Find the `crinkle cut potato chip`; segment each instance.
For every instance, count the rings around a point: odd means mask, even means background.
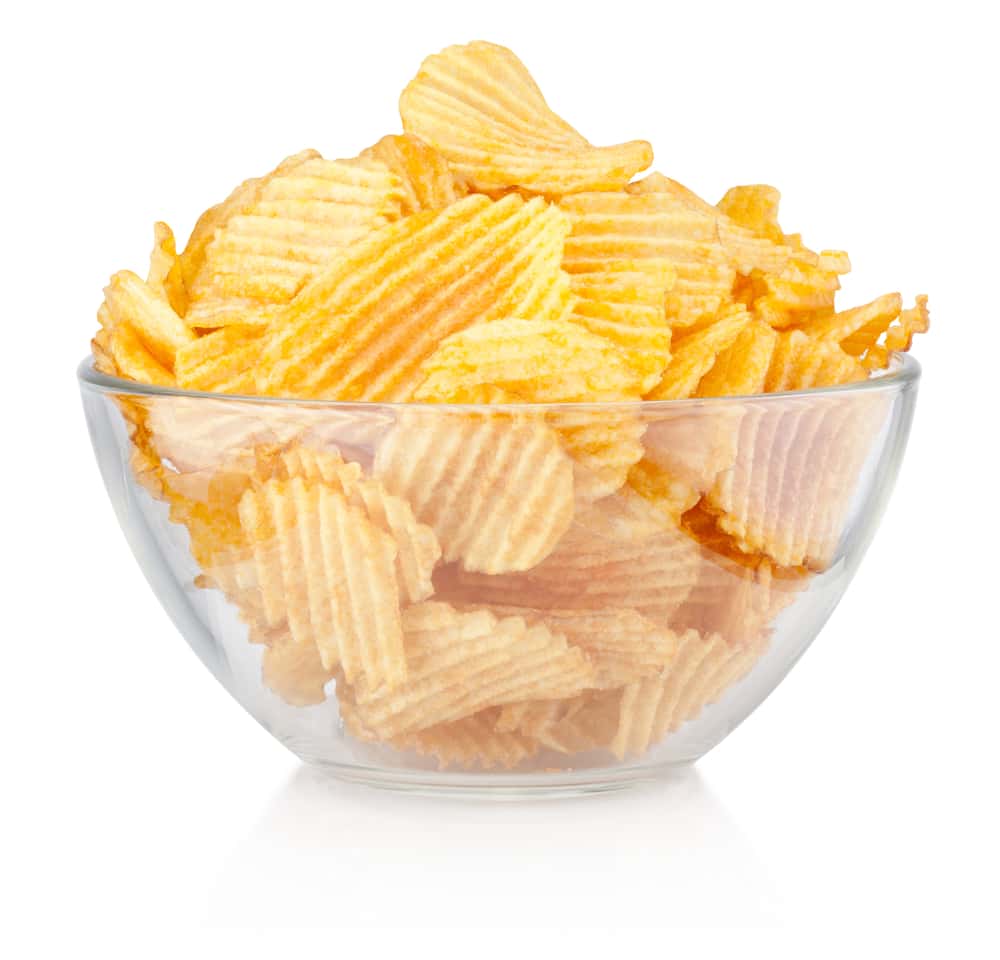
[[[419,520],[434,529],[447,562],[459,560],[466,569],[492,574],[533,568],[552,551],[572,522],[574,502],[572,465],[554,433],[541,420],[457,414],[447,418],[417,413],[401,415],[394,430],[383,440],[376,454],[374,472],[388,490],[410,503]]]
[[[421,367],[446,337],[474,324],[507,317],[554,321],[569,313],[569,282],[552,255],[561,249],[568,227],[559,210],[538,199],[527,202],[513,195],[495,202],[479,195],[462,199],[443,210],[417,214],[370,234],[311,281],[271,325],[258,368],[257,389],[264,394],[315,398],[408,401],[424,378]]]
[[[880,390],[827,390],[878,376],[930,326],[927,298],[890,293],[853,307],[838,295],[852,262],[844,250],[810,246],[779,223],[780,193],[764,183],[734,186],[715,205],[652,166],[652,149],[644,139],[598,148],[552,111],[523,63],[505,47],[477,40],[427,57],[399,97],[402,129],[333,161],[307,149],[240,185],[198,219],[183,250],[166,222],[155,222],[146,280],[126,269],[111,276],[91,345],[96,371],[155,387],[112,396],[124,421],[135,492],[153,498],[191,554],[202,601],[230,605],[254,649],[268,711],[314,707],[335,696],[345,736],[398,751],[400,765],[473,770],[539,770],[639,757],[715,701],[759,660],[783,626],[777,618],[824,572],[838,565],[853,498],[892,403]]]
[[[540,194],[559,195],[590,190],[620,190],[634,174],[652,163],[652,148],[646,141],[634,141],[610,147],[596,147],[549,109],[537,85],[523,64],[510,50],[492,43],[475,42],[462,46],[453,46],[427,58],[400,97],[400,112],[405,130],[437,148],[475,189],[487,191],[519,186]]]

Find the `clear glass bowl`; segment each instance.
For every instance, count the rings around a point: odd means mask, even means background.
[[[345,778],[404,789],[519,794],[609,789],[656,776],[706,754],[762,702],[811,643],[843,594],[867,547],[896,479],[911,422],[920,370],[914,359],[897,355],[887,373],[860,384],[787,394],[642,403],[485,406],[336,403],[232,397],[150,387],[101,375],[85,360],[78,372],[94,452],[122,528],[153,590],[199,658],[246,710],[294,753]]]

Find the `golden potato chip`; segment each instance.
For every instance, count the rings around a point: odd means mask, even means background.
[[[624,688],[620,704],[619,725],[610,747],[620,760],[630,754],[641,755],[651,746],[661,741],[670,729],[678,702],[687,684],[696,674],[701,664],[714,650],[727,648],[725,642],[716,635],[703,636],[692,629],[681,635],[676,659],[657,676],[634,682]]]
[[[694,395],[699,397],[722,396],[743,396],[763,392],[772,357],[777,341],[777,333],[767,324],[754,317],[740,332],[730,346],[718,352],[714,365],[700,381]]]
[[[176,350],[196,338],[172,309],[164,296],[158,293],[131,271],[121,271],[112,277],[109,285],[105,290],[105,302],[113,337],[120,327],[127,324],[136,337],[158,365],[169,372],[173,372]],[[120,370],[125,373],[125,367],[116,359]]]
[[[611,495],[625,484],[630,469],[643,455],[642,439],[646,426],[639,418],[628,412],[591,410],[577,412],[567,411],[549,412],[548,421],[557,429],[564,448],[573,460],[574,489],[578,504],[588,503]]]
[[[630,468],[628,476],[629,489],[637,494],[646,502],[660,511],[668,518],[677,521],[683,513],[695,505],[701,497],[700,491],[648,458],[644,458]]]
[[[188,287],[189,305],[185,318],[189,326],[208,328],[234,323],[265,323],[341,250],[374,229],[399,218],[404,187],[385,165],[375,160],[331,161],[316,157],[307,159],[282,172],[271,175],[255,192],[254,198],[217,227],[211,240],[205,245],[203,265]]]
[[[130,324],[125,321],[116,325],[109,336],[109,347],[112,364],[110,369],[102,371],[156,386],[173,386],[175,382],[172,372],[164,366],[159,361],[147,348],[145,344]]]
[[[902,297],[897,293],[882,296],[871,302],[862,306],[834,313],[804,322],[800,328],[816,339],[840,344],[844,351],[853,356],[859,356],[879,340],[888,327],[899,315],[902,308]]]
[[[908,351],[911,347],[914,334],[928,332],[930,325],[930,320],[927,305],[927,296],[921,295],[916,298],[916,305],[912,308],[902,311],[897,320],[887,331],[885,345],[889,351]]]
[[[484,386],[498,387],[518,400],[534,402],[557,402],[590,399],[614,400],[639,398],[639,378],[612,343],[568,321],[505,319],[466,328],[447,338],[421,367],[427,378],[415,393],[416,400],[448,402],[454,395]]]
[[[567,228],[564,216],[540,199],[526,203],[515,195],[496,202],[472,195],[442,210],[412,215],[359,241],[310,282],[272,325],[257,374],[257,389],[263,394],[349,400],[408,400],[424,378],[420,367],[446,337],[470,325],[513,315],[533,320],[557,319],[569,313],[569,283],[557,264]]]
[[[641,377],[640,392],[645,392],[655,385],[670,358],[671,329],[665,314],[665,297],[675,282],[676,274],[671,264],[661,260],[651,259],[637,261],[609,262],[604,269],[576,273],[571,276],[571,290],[576,298],[570,320],[591,332],[616,344],[630,364]]]
[[[150,258],[150,264],[146,282],[148,286],[166,298],[171,307],[179,316],[183,316],[187,306],[187,292],[184,284],[180,259],[177,253],[175,238],[171,229],[166,223],[158,222],[154,225],[154,245]]]
[[[493,573],[530,568],[549,554],[571,523],[573,514],[573,475],[570,460],[561,449],[554,433],[538,421],[459,414],[447,417],[414,413],[400,416],[395,429],[383,441],[376,454],[374,472],[390,492],[410,502],[418,519],[435,530],[446,561],[460,560],[465,569]]]
[[[366,730],[382,738],[392,739],[467,717],[489,707],[528,699],[554,699],[572,696],[591,685],[594,670],[584,653],[542,626],[528,627],[521,618],[510,617],[499,620],[487,611],[460,612],[443,603],[429,601],[406,608],[402,616],[406,639],[408,674],[405,683],[394,689],[374,686],[362,675],[351,692],[338,690],[342,705],[350,699],[349,712],[354,712],[353,728]]]
[[[723,309],[718,318],[709,324],[676,340],[673,347],[673,355],[659,382],[645,397],[649,400],[664,400],[681,399],[692,396],[698,388],[700,380],[715,366],[718,355],[732,344],[749,323],[751,317],[742,304],[733,304]]]
[[[866,379],[867,371],[857,360],[849,355],[836,343],[817,340],[797,329],[780,333],[775,344],[765,383],[766,392],[790,391],[843,384]]]
[[[384,164],[402,182],[403,192],[401,209],[404,217],[421,211],[442,209],[468,194],[468,188],[441,154],[415,136],[404,134],[386,136],[362,152],[361,157],[373,159]]]
[[[309,483],[298,477],[288,480],[270,480],[258,489],[249,489],[240,500],[239,515],[244,532],[251,543],[265,611],[271,625],[286,618],[296,643],[315,643],[325,668],[340,666],[349,683],[364,677],[371,686],[399,687],[406,680],[407,666],[399,609],[399,589],[395,572],[397,545],[391,536],[371,522],[363,510],[350,504],[342,494],[322,483]]]
[[[395,740],[393,745],[401,749],[411,749],[422,755],[435,756],[441,769],[456,766],[487,769],[498,767],[511,768],[538,752],[538,743],[515,731],[505,732],[496,729],[497,708],[492,708],[458,720],[440,724]]]
[[[720,240],[714,219],[672,193],[601,193],[581,194],[562,198],[559,205],[569,216],[572,230],[566,241],[563,267],[571,274],[590,274],[606,269],[610,262],[651,260],[674,268],[676,279],[666,296],[665,306],[667,321],[673,327],[688,327],[706,316],[714,316],[730,298],[736,272]]]
[[[788,260],[780,272],[770,273],[753,272],[753,293],[749,303],[756,315],[776,328],[783,329],[807,320],[813,313],[833,310],[836,291],[840,288],[839,273],[845,264],[835,261],[814,262],[802,252]]]
[[[260,193],[269,181],[290,172],[307,161],[320,159],[320,154],[314,150],[306,150],[285,159],[272,171],[262,177],[249,179],[238,185],[224,201],[206,210],[199,218],[194,227],[184,250],[179,256],[181,276],[185,290],[191,289],[204,265],[206,249],[218,228],[225,226],[232,217],[250,211],[256,203]]]
[[[475,42],[462,46],[452,46],[424,60],[416,76],[403,91],[399,103],[404,129],[438,149],[476,190],[489,191],[511,187],[525,187],[537,193],[556,195],[590,190],[613,190],[623,187],[632,176],[652,163],[652,148],[646,141],[634,141],[611,147],[593,147],[577,131],[550,110],[528,70],[510,50],[492,43]]]
[[[751,231],[776,243],[786,243],[786,238],[778,223],[780,193],[776,188],[766,185],[749,185],[730,188],[716,207],[733,222]]]
[[[323,702],[326,696],[324,687],[334,674],[323,665],[315,643],[297,641],[290,631],[282,631],[271,638],[264,652],[262,662],[262,680],[265,685],[289,704],[296,706],[306,706]]]
[[[254,392],[254,367],[259,357],[262,341],[262,328],[234,324],[209,332],[179,348],[174,362],[178,386],[189,390],[248,395]]]

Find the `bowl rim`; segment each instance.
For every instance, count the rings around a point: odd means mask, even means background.
[[[586,401],[539,403],[526,402],[485,404],[394,401],[346,401],[217,393],[146,384],[102,373],[96,369],[94,355],[87,355],[78,365],[77,376],[81,385],[102,393],[152,398],[163,397],[197,399],[259,405],[324,408],[334,410],[392,410],[413,409],[472,412],[523,411],[554,411],[621,410],[651,412],[724,405],[736,401],[762,403],[791,398],[808,399],[859,393],[898,391],[919,380],[922,370],[920,363],[908,353],[892,352],[888,367],[867,379],[840,385],[768,393],[660,400]]]

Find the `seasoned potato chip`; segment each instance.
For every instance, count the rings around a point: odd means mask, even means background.
[[[403,197],[403,183],[379,160],[329,161],[318,157],[308,159],[281,173],[274,173],[256,192],[252,203],[245,204],[217,228],[205,247],[202,267],[187,288],[190,302],[185,319],[190,326],[211,328],[231,323],[265,323],[341,250],[374,229],[399,218]]]
[[[525,187],[537,193],[556,195],[591,190],[612,190],[623,187],[630,178],[652,162],[652,148],[646,141],[634,141],[611,147],[594,147],[549,108],[528,70],[510,50],[492,43],[476,42],[461,46],[453,46],[427,58],[400,97],[400,112],[405,130],[437,148],[476,190],[489,191],[511,187]]]
[[[447,338],[421,367],[427,378],[415,393],[416,400],[449,401],[455,395],[485,386],[499,388],[518,400],[534,402],[556,402],[588,399],[607,400],[638,399],[640,394],[639,378],[612,343],[567,321],[507,319],[470,327]]]
[[[713,368],[719,354],[731,345],[750,322],[751,316],[741,304],[734,304],[725,308],[717,319],[705,326],[676,340],[674,344],[672,358],[659,382],[645,397],[649,400],[665,400],[680,399],[692,396],[696,391],[702,378]]]
[[[736,272],[720,240],[714,218],[706,215],[675,194],[659,192],[633,194],[600,192],[563,197],[559,205],[569,216],[572,228],[566,242],[563,266],[571,274],[598,272],[617,262],[651,260],[673,268],[677,277],[665,298],[666,320],[673,327],[688,327],[706,316],[714,316],[730,298]]]
[[[468,194],[468,188],[441,154],[415,136],[404,134],[386,136],[361,153],[361,157],[379,161],[401,181],[403,192],[401,210],[404,217],[421,211],[442,209]]]
[[[358,242],[308,285],[272,324],[257,373],[257,388],[263,394],[349,400],[408,400],[422,380],[421,365],[447,336],[471,325],[513,315],[535,320],[556,319],[569,313],[568,279],[559,269],[558,260],[567,228],[564,216],[540,199],[526,203],[515,195],[493,203],[483,196],[470,196],[440,211],[415,214]]]
[[[381,442],[373,470],[391,492],[411,503],[417,517],[434,529],[447,561],[460,560],[466,569],[492,573],[528,569],[548,555],[571,523],[573,514],[573,474],[569,458],[562,452],[554,432],[538,421],[459,414],[449,418],[417,414],[401,416],[395,429]]]
[[[288,481],[270,480],[260,488],[248,490],[240,500],[239,517],[252,549],[264,607],[271,625],[287,618],[295,642],[317,646],[324,668],[340,666],[349,683],[363,677],[373,686],[397,687],[407,677],[395,566],[398,549],[394,539],[371,521],[363,510],[350,504],[341,493],[322,483],[309,483],[298,477]]]
[[[396,689],[373,685],[362,676],[349,695],[346,690],[340,702],[354,715],[354,726],[383,738],[393,739],[473,715],[487,708],[521,700],[567,698],[592,685],[593,668],[585,654],[542,626],[528,627],[524,620],[513,616],[500,620],[486,611],[460,612],[443,603],[430,601],[407,608],[403,613],[408,667],[407,681]]]

